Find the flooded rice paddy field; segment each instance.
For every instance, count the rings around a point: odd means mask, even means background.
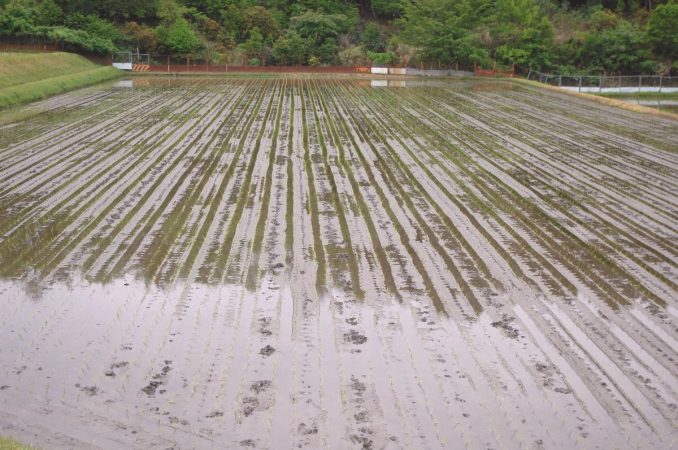
[[[678,447],[678,123],[608,107],[563,94],[500,82],[398,83],[390,86],[353,79],[140,79],[87,89],[29,106],[41,114],[0,129],[0,433],[46,448],[157,448],[572,449],[665,449]]]

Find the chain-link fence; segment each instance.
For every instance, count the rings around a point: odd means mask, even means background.
[[[678,92],[678,77],[671,77],[652,75],[626,75],[604,76],[574,75],[567,75],[545,74],[534,70],[530,70],[527,78],[531,80],[579,92],[592,93],[627,93],[650,92],[663,93]]]

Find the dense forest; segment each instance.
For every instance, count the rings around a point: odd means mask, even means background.
[[[516,67],[563,73],[602,73],[613,74],[678,73],[678,0],[565,0],[558,2],[554,0],[0,0],[0,40],[18,42],[58,42],[75,51],[104,54],[128,50],[193,58],[218,63],[260,65],[358,65],[366,64],[448,67]]]

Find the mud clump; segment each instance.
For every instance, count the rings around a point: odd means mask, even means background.
[[[512,326],[511,322],[515,320],[515,318],[504,314],[501,320],[490,323],[493,327],[498,328],[502,330],[506,336],[512,339],[517,339],[521,336],[519,330]]]
[[[359,333],[354,330],[344,334],[344,340],[349,343],[356,344],[354,345],[359,345],[363,344],[367,341],[367,337]]]
[[[242,414],[243,413],[245,417],[249,417],[252,413],[258,409],[259,405],[259,400],[255,397],[245,397],[243,400]]]
[[[272,384],[270,380],[261,380],[254,382],[251,386],[251,390],[258,394],[268,389],[271,385]]]
[[[256,446],[256,441],[255,441],[252,439],[248,439],[240,441],[240,445],[244,447],[255,448]]]
[[[120,361],[122,362],[115,362],[110,365],[109,369],[105,371],[105,375],[109,377],[114,377],[117,375],[116,371],[117,369],[121,369],[127,366],[128,366],[128,362],[124,361]]]
[[[1,385],[0,387],[0,391],[5,390],[10,388],[10,386],[8,385]]]
[[[162,381],[150,381],[148,385],[141,389],[141,390],[149,396],[154,396],[156,391],[163,383]]]
[[[302,422],[302,423],[299,424],[298,429],[298,433],[302,435],[311,435],[316,434],[318,433],[318,429],[317,425],[309,426]]]
[[[79,388],[79,389],[90,397],[95,396],[99,393],[99,388],[95,386],[88,386],[82,387],[78,384],[75,386]]]
[[[221,411],[216,411],[216,410],[205,416],[207,418],[212,418],[221,417],[225,414]]]
[[[259,352],[260,354],[267,357],[275,353],[276,349],[270,345],[265,345]]]

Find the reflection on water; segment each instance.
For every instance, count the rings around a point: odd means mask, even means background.
[[[657,109],[665,111],[678,113],[678,99],[674,97],[665,99],[661,98],[655,99],[647,99],[630,96],[628,97],[619,97],[615,96],[614,98],[623,102]]]

